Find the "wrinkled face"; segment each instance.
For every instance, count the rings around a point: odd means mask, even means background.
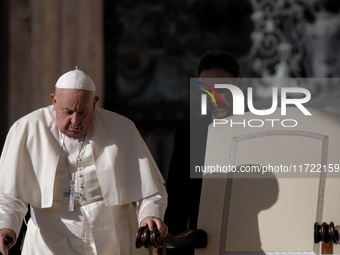
[[[82,90],[76,89],[57,89],[55,94],[50,95],[53,102],[54,108],[56,115],[56,123],[58,130],[67,136],[75,139],[81,137],[87,133],[91,125],[95,108],[96,103],[99,98],[93,96],[93,92],[89,91]]]
[[[216,97],[215,100],[217,100],[217,105],[216,105],[211,97],[208,97],[207,104],[207,108],[210,113],[214,115],[217,119],[225,118],[232,115],[233,111],[233,99],[230,90],[226,89],[216,89],[216,91],[219,95],[221,99],[222,103],[222,105],[221,106]],[[236,82],[236,86],[240,87],[242,90],[242,81],[241,76],[240,76],[236,78],[232,77],[231,74],[223,69],[219,68],[210,68],[212,69],[203,70],[200,75],[199,78],[232,78],[230,84],[235,84],[235,80]],[[213,86],[213,84],[210,85]]]

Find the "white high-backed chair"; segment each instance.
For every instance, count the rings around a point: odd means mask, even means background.
[[[205,167],[213,166],[217,169],[224,166],[238,170],[261,169],[273,167],[291,172],[246,174],[234,173],[232,179],[230,174],[222,173],[205,174],[203,180],[198,222],[198,228],[206,231],[208,236],[207,248],[194,250],[196,255],[257,254],[321,254],[321,244],[314,244],[313,231],[314,223],[331,222],[340,225],[340,115],[319,110],[309,109],[313,116],[306,116],[297,108],[287,108],[287,116],[281,116],[280,109],[270,116],[256,116],[249,112],[242,116],[233,116],[226,119],[229,123],[209,126],[205,163]],[[294,127],[283,127],[281,121],[285,119],[296,120],[298,124]],[[295,122],[286,120],[283,125],[292,126]],[[334,253],[340,253],[340,248],[334,244]],[[245,120],[245,127],[241,124],[230,125],[231,120],[235,123],[241,123]],[[249,127],[259,125],[264,122],[263,127]],[[328,172],[333,168],[333,173]]]

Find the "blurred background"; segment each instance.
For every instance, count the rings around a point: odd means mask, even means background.
[[[216,48],[229,51],[239,60],[244,77],[264,77],[301,78],[311,77],[330,78],[340,77],[340,0],[151,0],[0,0],[0,53],[0,146],[2,147],[8,130],[15,120],[36,109],[51,104],[49,95],[53,92],[55,83],[60,75],[77,67],[90,75],[96,84],[101,106],[126,116],[134,121],[150,149],[165,179],[172,151],[175,130],[189,120],[189,77],[197,77],[196,70],[201,56],[207,49]],[[339,111],[340,86],[336,84],[322,85],[315,84],[310,90],[313,97],[318,97],[321,105],[326,99],[328,110]],[[263,86],[257,96],[256,101],[267,100],[266,96],[271,88]]]

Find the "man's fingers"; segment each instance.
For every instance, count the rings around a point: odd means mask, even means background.
[[[165,237],[168,233],[168,229],[167,226],[161,219],[155,218],[154,221],[156,224],[159,231],[161,235],[161,237]]]
[[[142,227],[148,226],[148,227],[152,232],[153,228],[153,220],[150,218],[146,219],[145,218],[141,224],[141,228]]]
[[[165,237],[168,233],[168,229],[167,224],[166,226],[163,222],[162,226],[158,227],[159,231],[161,235],[161,237]]]
[[[1,251],[2,255],[6,255],[8,254],[7,250],[8,250],[14,245],[16,240],[15,239],[15,232],[11,229],[5,228],[0,230],[0,253]]]
[[[1,255],[7,255],[8,248],[9,242],[5,242],[5,241],[7,237],[3,238],[2,236],[1,238],[0,245],[0,249]]]
[[[146,217],[148,218],[144,218],[141,224],[141,227],[148,226],[151,232],[152,230],[153,232],[154,228],[155,223],[160,233],[161,237],[165,237],[168,233],[168,228],[166,224],[160,219],[156,217]]]
[[[12,247],[15,245],[14,239],[12,237],[8,236],[6,236],[5,241],[5,245],[7,246],[7,250],[8,252],[11,248]]]

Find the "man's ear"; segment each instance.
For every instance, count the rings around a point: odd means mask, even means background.
[[[55,94],[51,93],[50,96],[51,100],[52,98],[52,102],[54,105],[56,101],[55,96],[56,98]]]
[[[93,100],[93,110],[95,108],[96,104],[99,100],[99,97],[97,96],[95,96]]]
[[[52,100],[54,110],[55,110],[56,104],[56,95],[52,93],[51,95],[50,93],[50,97]]]

